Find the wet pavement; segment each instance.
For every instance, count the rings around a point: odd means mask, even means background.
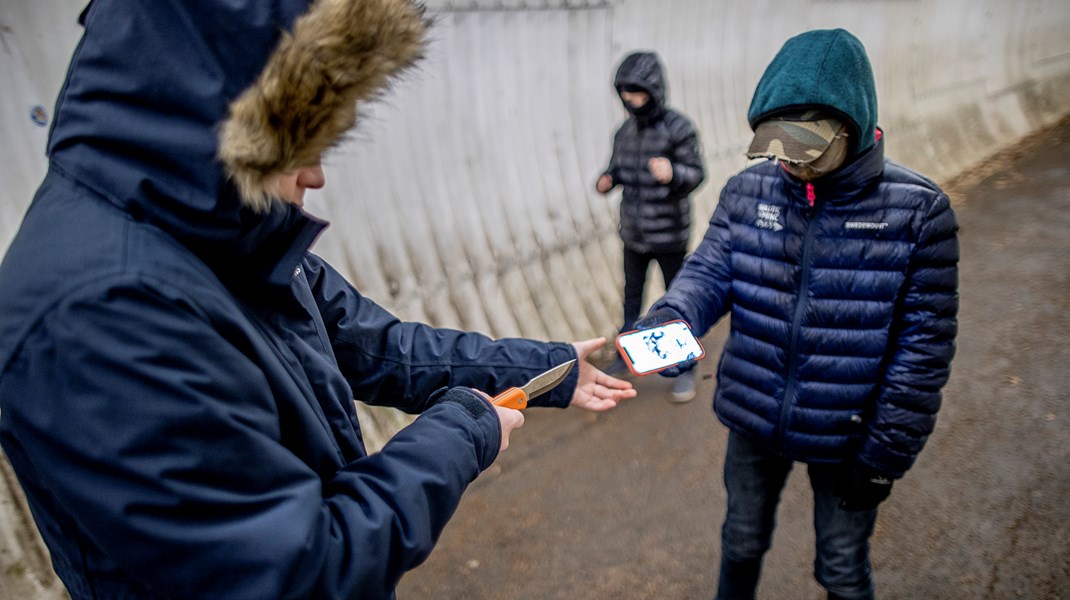
[[[958,349],[936,429],[914,468],[895,487],[881,509],[871,551],[879,599],[1070,599],[1070,119],[971,171],[973,176],[948,186],[960,225],[960,329]],[[655,376],[635,380],[640,396],[606,414],[548,410],[529,410],[526,427],[514,433],[510,449],[472,485],[429,560],[402,580],[398,593],[400,599],[694,599],[713,597],[725,500],[720,471],[728,431],[711,414],[712,375],[727,330],[722,322],[703,340],[709,354],[700,365],[699,398],[687,404],[671,403],[671,381]],[[804,468],[795,467],[782,500],[773,547],[766,559],[758,598],[808,600],[825,597],[813,579],[812,503]]]

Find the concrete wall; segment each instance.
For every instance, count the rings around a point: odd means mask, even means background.
[[[632,49],[659,51],[668,70],[670,102],[696,122],[705,148],[709,180],[695,194],[696,238],[702,233],[723,180],[747,164],[742,153],[750,138],[745,116],[751,93],[766,64],[789,36],[811,28],[846,27],[864,41],[875,69],[889,156],[944,182],[992,154],[1070,113],[1070,5],[1063,0],[750,0],[435,0],[428,3],[439,19],[425,65],[370,112],[353,141],[327,157],[328,188],[308,197],[309,210],[333,223],[316,248],[367,294],[404,318],[510,336],[571,340],[614,333],[620,318],[620,247],[616,232],[616,198],[595,195],[592,184],[608,158],[611,134],[625,115],[609,85],[618,60]],[[75,19],[85,0],[13,0],[0,3],[0,182],[0,250],[6,248],[46,167],[43,150],[48,118],[78,31]],[[28,524],[9,477],[0,480],[0,597],[53,598],[58,589],[27,537]],[[370,440],[378,444],[405,421],[387,410],[365,415]],[[31,117],[36,105],[49,113],[40,124]]]

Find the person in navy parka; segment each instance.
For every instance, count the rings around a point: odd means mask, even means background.
[[[48,146],[49,170],[0,266],[0,442],[22,486],[55,568],[73,598],[250,598],[389,598],[401,576],[426,558],[469,483],[494,460],[523,419],[520,412],[492,406],[479,389],[494,394],[574,357],[581,361],[561,386],[531,404],[606,410],[635,391],[584,362],[599,340],[564,344],[488,337],[400,321],[358,292],[309,248],[326,224],[302,210],[303,191],[324,185],[319,159],[356,121],[357,102],[375,97],[394,75],[419,59],[428,25],[420,6],[401,0],[197,0],[176,2],[93,0],[81,17],[85,29],[58,100]],[[365,451],[353,399],[422,414],[373,456]]]
[[[883,133],[877,126],[877,98],[870,63],[861,42],[844,29],[805,32],[787,41],[758,82],[748,115],[756,134],[747,156],[774,158],[747,168],[726,182],[704,238],[666,293],[639,323],[643,326],[683,317],[699,335],[706,333],[725,313],[731,313],[731,329],[718,370],[714,410],[730,431],[724,469],[729,504],[723,528],[718,599],[754,598],[763,555],[771,544],[777,501],[794,461],[806,463],[813,493],[817,552],[814,575],[832,598],[873,598],[868,541],[874,527],[877,506],[912,465],[933,429],[955,347],[957,300],[957,224],[947,197],[932,181],[884,157]]]

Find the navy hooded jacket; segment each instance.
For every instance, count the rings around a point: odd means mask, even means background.
[[[468,485],[497,455],[502,432],[490,404],[460,385],[495,393],[576,356],[571,345],[487,337],[400,321],[362,295],[308,248],[325,225],[292,205],[275,202],[267,213],[245,210],[216,158],[218,125],[226,116],[228,103],[254,80],[284,31],[309,7],[301,0],[168,1],[94,0],[85,16],[85,30],[60,95],[49,143],[50,169],[0,267],[0,442],[22,485],[57,572],[73,598],[389,598],[402,574],[425,559]],[[353,398],[422,414],[372,457],[364,450]],[[575,387],[576,374],[532,404],[566,406]]]
[[[663,297],[651,309],[674,309],[702,335],[727,313],[731,313],[731,331],[720,361],[713,407],[722,423],[786,457],[807,462],[834,463],[857,461],[891,477],[900,477],[910,468],[933,429],[955,347],[957,304],[957,224],[947,196],[931,180],[884,158],[884,143],[872,129],[845,166],[809,184],[793,177],[775,159],[752,166],[726,182],[704,238]],[[757,113],[773,113],[785,106],[798,106],[799,93],[785,94],[806,79],[806,107],[866,107],[852,115],[854,131],[877,114],[869,65],[850,74],[859,85],[845,85],[843,64],[858,64],[858,43],[844,31],[808,33],[785,44],[785,53],[796,60],[775,59],[755,92],[755,102],[764,104]],[[824,63],[826,69],[810,72],[796,64]],[[863,101],[843,101],[843,93],[858,93]]]
[[[625,86],[640,88],[649,93],[650,101],[639,110],[623,104],[632,113],[615,133],[610,161],[605,173],[611,176],[614,184],[622,186],[619,229],[622,240],[626,248],[638,253],[685,252],[688,248],[691,224],[691,204],[689,196],[705,178],[701,146],[694,126],[688,118],[669,107],[663,70],[656,54],[648,52],[637,52],[626,57],[618,68],[614,81],[618,93]],[[650,172],[647,162],[656,157],[668,158],[672,164],[673,176],[668,184],[659,183]]]

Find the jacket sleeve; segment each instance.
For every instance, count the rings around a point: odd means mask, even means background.
[[[958,287],[957,265],[959,257],[956,220],[947,197],[941,194],[924,216],[892,334],[890,357],[866,439],[859,456],[859,461],[893,477],[900,477],[910,468],[935,426],[936,415],[941,403],[941,390],[948,380],[957,331]]]
[[[650,312],[662,307],[668,307],[681,314],[691,327],[696,336],[702,338],[731,307],[731,244],[730,227],[727,203],[731,195],[731,179],[722,192],[703,239],[674,279],[669,289],[664,296],[652,305]]]
[[[70,302],[58,308],[25,344],[19,362],[4,378],[27,382],[4,408],[5,447],[34,486],[48,491],[37,495],[56,508],[51,535],[77,536],[79,545],[97,548],[116,565],[92,565],[99,570],[116,569],[138,579],[154,596],[184,598],[389,598],[403,573],[424,561],[457,505],[465,488],[497,455],[501,431],[492,409],[478,416],[458,402],[438,402],[372,457],[357,458],[322,476],[282,443],[288,434],[273,390],[230,324],[215,322],[179,291],[114,286],[92,299]]]
[[[418,413],[426,409],[429,397],[439,388],[461,386],[475,388],[493,396],[512,386],[522,385],[539,373],[577,357],[571,344],[515,338],[493,339],[481,334],[401,321],[380,306],[363,296],[329,265],[313,254],[306,261],[306,274],[326,327],[340,368],[352,388],[356,398],[368,404],[390,406],[411,413]],[[549,393],[532,399],[530,406],[567,407],[575,390],[579,369],[573,369],[566,380]]]
[[[611,154],[608,165],[602,174],[610,175],[612,177],[614,186],[619,185],[621,180],[620,167],[621,156],[619,151],[621,144],[621,138],[624,134],[622,125],[615,133],[613,139],[611,149]]]
[[[686,118],[681,115],[671,133],[672,137],[672,149],[670,159],[673,170],[673,177],[670,183],[678,193],[688,194],[695,190],[703,181],[705,176],[702,147],[697,133],[692,123]]]

